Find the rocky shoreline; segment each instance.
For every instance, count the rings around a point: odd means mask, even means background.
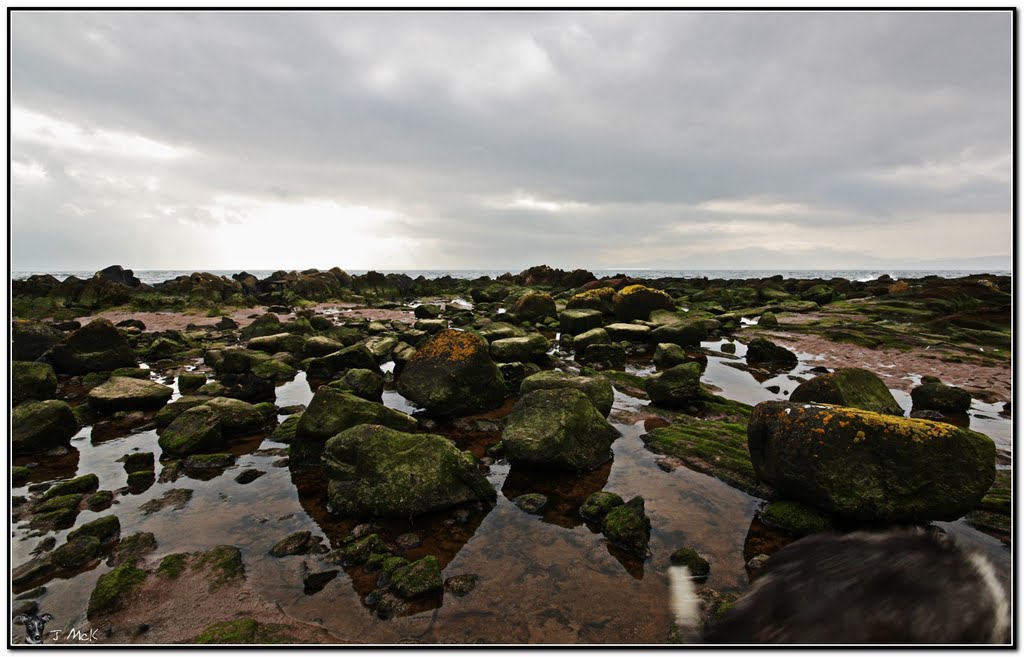
[[[686,279],[639,280],[538,266],[514,275],[468,280],[310,270],[228,278],[198,273],[149,287],[117,265],[84,280],[36,276],[12,283],[13,510],[19,541],[35,545],[30,555],[20,546],[11,579],[22,611],[47,608],[49,587],[62,580],[95,581],[81,620],[116,643],[390,642],[386,625],[342,632],[343,621],[287,614],[249,573],[300,562],[303,595],[312,597],[346,577],[377,623],[415,623],[427,611],[489,591],[485,573],[460,571],[458,554],[490,514],[521,513],[561,528],[585,526],[634,580],[649,567],[664,579],[668,560],[657,551],[679,528],[664,522],[670,500],[605,488],[623,441],[640,439],[662,472],[685,468],[715,478],[759,505],[754,524],[775,537],[765,544],[749,537],[741,561],[710,566],[739,576],[702,591],[705,623],[714,623],[775,550],[803,535],[828,530],[955,521],[1009,544],[1008,440],[981,432],[1009,419],[1012,278],[986,275],[898,280]],[[325,536],[303,529],[266,539],[258,557],[215,535],[199,549],[167,554],[161,545],[181,539],[142,530],[157,517],[173,532],[175,510],[195,505],[192,482],[211,482],[217,491],[263,491],[264,501],[297,495]],[[210,623],[175,626],[170,620],[203,586]],[[701,541],[674,545],[671,562],[707,569]],[[742,404],[711,369],[740,376],[761,403]],[[580,641],[615,642],[615,633],[566,619]],[[677,640],[665,613],[657,612],[662,634],[641,633],[642,643]],[[109,448],[125,455],[91,473],[79,466]],[[465,639],[454,628],[421,631],[431,642]],[[282,392],[299,381],[299,405]],[[141,517],[125,505],[146,498]],[[292,492],[272,487],[286,473]],[[911,408],[903,408],[893,393],[909,394]]]

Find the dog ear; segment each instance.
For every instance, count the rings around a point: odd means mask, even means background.
[[[14,624],[22,625],[28,620],[28,616],[24,614],[18,614],[13,620]]]
[[[47,613],[43,614],[40,618],[44,623],[53,620],[54,617],[51,614]]]

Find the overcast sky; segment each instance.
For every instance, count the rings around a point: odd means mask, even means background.
[[[18,11],[11,16],[11,245],[13,270],[96,269],[115,263],[135,269],[329,268],[366,269],[577,267],[867,267],[888,263],[1009,255],[1011,246],[1011,13],[584,13],[272,13],[67,13]]]

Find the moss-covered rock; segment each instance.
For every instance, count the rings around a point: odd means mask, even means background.
[[[49,364],[32,362],[14,361],[12,365],[11,392],[13,405],[17,406],[25,401],[43,401],[55,398],[57,387],[57,379],[53,369]]]
[[[590,345],[597,344],[610,344],[611,340],[607,332],[602,328],[595,328],[579,334],[575,335],[573,341],[573,348],[577,356],[583,354]]]
[[[327,355],[310,360],[307,369],[308,377],[316,379],[333,379],[338,374],[349,369],[365,369],[375,372],[380,371],[372,352],[363,344],[356,344]]]
[[[152,553],[157,547],[157,542],[153,533],[149,532],[137,532],[121,539],[116,546],[108,562],[112,566],[118,566],[126,563],[134,565],[146,555]]]
[[[526,332],[523,328],[505,322],[495,321],[480,327],[478,330],[479,335],[489,343],[497,340],[525,336]]]
[[[797,502],[786,500],[772,501],[759,511],[760,519],[766,524],[783,530],[797,537],[801,537],[834,529],[834,524],[829,516],[815,508]]]
[[[946,385],[937,380],[923,380],[922,384],[914,388],[911,392],[912,401],[914,410],[930,410],[953,413],[965,413],[970,409],[971,401],[970,393],[961,388]]]
[[[142,380],[137,378],[112,376],[108,381],[92,389],[88,395],[88,402],[99,413],[111,413],[119,411],[144,410],[151,410],[160,408],[168,402],[173,394],[173,388],[148,380]]]
[[[461,451],[449,440],[441,436],[407,433],[381,426],[364,424],[349,429],[330,439],[325,445],[323,459],[329,477],[328,498],[332,511],[344,515],[357,515],[409,517],[474,501],[491,501],[497,496],[493,488],[477,467],[471,455]]]
[[[206,374],[199,372],[181,372],[178,376],[177,380],[179,391],[184,395],[194,392],[207,383],[207,379]]]
[[[156,415],[155,420],[157,427],[162,428],[168,426],[179,416],[187,410],[206,403],[212,399],[212,397],[203,395],[189,395],[180,397],[164,406]]]
[[[305,341],[303,348],[303,355],[308,358],[314,358],[326,356],[339,351],[345,348],[345,344],[326,336],[313,336]]]
[[[112,504],[114,495],[112,491],[106,490],[99,490],[85,498],[85,504],[87,508],[93,511],[100,511],[108,509]]]
[[[665,369],[688,362],[688,357],[684,349],[679,345],[672,343],[657,343],[653,359],[657,367]]]
[[[256,319],[241,331],[240,338],[243,341],[248,341],[256,337],[274,335],[282,332],[280,319],[273,313],[266,313]]]
[[[748,364],[790,369],[794,368],[798,363],[798,358],[793,352],[764,338],[759,336],[750,341],[747,346],[746,360]]]
[[[290,443],[294,440],[302,414],[301,413],[287,418],[282,422],[270,433],[269,437],[271,440],[283,443]]]
[[[349,392],[356,396],[371,402],[381,402],[385,384],[383,377],[373,371],[365,369],[350,369],[339,379],[330,383],[330,387]]]
[[[512,363],[498,363],[497,366],[503,378],[506,388],[506,392],[508,396],[514,396],[519,394],[523,381],[527,378],[541,371],[540,367],[534,363],[528,363],[514,362]]]
[[[95,474],[90,473],[83,476],[60,482],[50,487],[43,495],[43,500],[49,500],[58,497],[71,494],[86,494],[94,492],[98,490],[99,480]]]
[[[883,381],[870,371],[858,368],[841,368],[830,373],[822,374],[800,384],[790,395],[790,402],[817,402],[855,408],[903,417],[903,411]]]
[[[251,618],[241,618],[235,620],[212,624],[192,640],[194,644],[231,645],[270,644],[278,644],[295,643],[296,639],[289,634],[284,626],[275,624],[262,624]]]
[[[264,336],[255,337],[249,340],[247,347],[251,350],[263,352],[269,354],[274,354],[280,352],[303,353],[305,343],[307,338],[300,334],[294,333],[283,332]]]
[[[643,324],[625,323],[613,323],[603,327],[612,342],[620,342],[643,343],[647,341],[651,336],[652,330],[649,326]]]
[[[554,317],[558,315],[555,302],[551,295],[546,293],[532,290],[527,290],[515,303],[513,310],[516,316],[523,320],[534,322],[539,322],[548,317]]]
[[[837,514],[867,520],[900,521],[954,520],[976,507],[994,481],[995,445],[988,436],[947,424],[923,420],[898,418],[853,408],[784,402],[765,402],[754,408],[748,427],[748,439],[752,463],[759,477],[790,497]]]
[[[386,407],[382,404],[368,401],[352,394],[329,386],[323,386],[318,389],[306,410],[302,413],[296,432],[298,438],[322,444],[330,438],[352,427],[369,424],[380,425],[401,431],[416,431],[416,421],[408,415]]]
[[[11,356],[14,361],[21,361],[30,362],[35,361],[52,348],[64,340],[65,336],[63,332],[52,327],[38,322],[22,320],[14,320],[11,326]]]
[[[559,313],[559,328],[561,332],[571,335],[576,335],[602,326],[603,322],[603,316],[601,310],[587,309],[568,309]]]
[[[307,554],[318,545],[321,539],[318,537],[314,538],[310,531],[299,531],[291,534],[274,545],[269,551],[270,555],[278,558],[286,556]]]
[[[758,322],[758,326],[769,328],[777,327],[779,325],[779,321],[774,313],[770,311],[765,311],[760,316]]]
[[[279,358],[275,354],[275,357],[265,356],[267,357],[253,359],[251,369],[252,375],[261,379],[276,381],[288,381],[294,378],[298,371],[296,368],[284,360]]]
[[[397,570],[390,577],[390,589],[398,596],[406,599],[410,599],[427,595],[442,590],[443,584],[439,562],[433,555],[429,555]]]
[[[207,570],[206,579],[209,583],[208,589],[212,592],[244,575],[244,566],[240,551],[237,547],[228,545],[219,545],[205,552],[192,555],[191,566],[193,570]]]
[[[538,389],[523,396],[513,409],[502,437],[506,455],[513,462],[522,462],[578,470],[590,470],[607,461],[611,456],[610,446],[619,435],[584,393],[574,388]]]
[[[611,411],[614,400],[614,392],[610,381],[605,377],[599,375],[589,376],[574,376],[563,372],[553,371],[544,371],[532,375],[524,379],[519,391],[523,396],[536,390],[549,389],[564,389],[569,388],[581,391],[588,397],[600,413],[607,417]]]
[[[432,337],[419,348],[415,356],[408,362],[397,381],[397,388],[399,393],[434,416],[453,417],[482,412],[498,407],[505,397],[505,385],[500,372],[492,360],[487,342],[474,333],[446,330]]]
[[[134,352],[123,335],[117,330],[109,320],[100,318],[93,320],[67,337],[64,341],[50,349],[48,357],[57,372],[74,375],[115,370],[120,367],[134,367],[136,363]]]
[[[71,570],[76,569],[97,558],[101,551],[101,542],[94,536],[79,536],[74,538],[68,538],[67,542],[55,549],[51,556],[52,562],[61,568]]]
[[[160,435],[158,442],[164,453],[171,456],[185,456],[199,452],[209,452],[217,449],[223,445],[223,438],[219,416],[214,409],[206,405],[201,405],[187,410],[175,419]]]
[[[71,408],[66,402],[58,400],[24,402],[14,408],[12,414],[12,431],[11,438],[12,450],[15,455],[40,453],[58,447],[68,447],[71,439],[79,431],[79,425]]]
[[[120,534],[120,521],[116,515],[107,515],[91,521],[68,533],[67,538],[69,541],[82,536],[91,536],[96,538],[102,543],[110,543],[116,541]]]
[[[269,417],[257,406],[241,400],[225,397],[218,397],[209,400],[203,405],[215,412],[220,424],[221,429],[224,435],[231,436],[251,434],[260,430]]]
[[[61,495],[47,499],[41,501],[33,507],[33,513],[46,513],[63,509],[77,509],[80,505],[85,495],[78,493],[71,494]]]
[[[609,512],[616,507],[624,504],[624,500],[618,494],[607,491],[599,491],[590,495],[579,510],[579,515],[587,521],[598,523],[602,523]]]
[[[665,292],[642,285],[631,285],[624,288],[613,296],[613,308],[616,318],[624,322],[636,320],[647,320],[652,311],[660,309],[665,310],[674,310],[674,304],[671,297]]]
[[[586,363],[598,369],[623,368],[626,360],[626,350],[621,344],[590,344],[581,355],[578,346],[576,348],[576,360],[582,363]]]
[[[11,471],[11,477],[12,485],[16,487],[21,486],[27,483],[31,477],[32,471],[31,469],[25,466],[12,466]]]
[[[613,544],[634,556],[643,559],[650,555],[649,545],[651,524],[645,513],[643,496],[637,496],[624,504],[612,508],[607,514],[602,526],[602,532]]]
[[[156,572],[158,576],[170,579],[177,579],[186,569],[189,557],[188,553],[175,553],[166,556],[161,561]]]
[[[101,576],[97,582],[89,599],[87,617],[93,619],[120,609],[131,593],[141,586],[147,576],[146,572],[126,563]]]
[[[661,373],[646,378],[645,389],[652,404],[666,408],[690,408],[699,404],[701,392],[700,387],[700,378],[701,372],[699,364],[690,362],[674,366]]]
[[[705,580],[710,572],[710,563],[692,547],[687,546],[678,549],[670,555],[670,564],[677,566],[686,566],[689,570],[691,576],[699,580]]]
[[[496,340],[490,343],[490,355],[496,362],[532,362],[542,359],[550,348],[551,344],[544,336],[535,333],[528,336],[507,338]]]
[[[229,453],[211,453],[209,454],[192,454],[185,458],[184,463],[184,467],[189,470],[214,470],[228,468],[234,461],[234,456]]]
[[[706,321],[698,319],[693,319],[657,326],[650,334],[650,340],[655,343],[668,343],[678,345],[682,347],[699,347],[701,342],[708,339],[708,331]]]
[[[154,452],[130,452],[119,459],[123,464],[126,472],[135,472],[147,469],[153,469],[155,462]]]
[[[571,297],[566,304],[566,309],[589,309],[596,310],[605,315],[610,315],[614,313],[614,298],[616,293],[613,287],[598,287],[578,293]]]

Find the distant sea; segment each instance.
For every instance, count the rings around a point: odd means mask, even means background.
[[[953,278],[974,274],[1011,275],[1009,270],[900,270],[884,269],[784,270],[780,269],[746,270],[705,269],[701,270],[669,269],[590,269],[598,278],[620,274],[639,279],[678,278],[739,279],[764,278],[781,275],[785,278],[805,279],[818,278],[826,279],[841,278],[853,281],[869,281],[887,273],[893,279],[924,277],[931,275]],[[520,271],[494,270],[399,270],[377,269],[380,274],[399,273],[415,278],[421,275],[428,279],[450,276],[459,279],[474,279],[487,276],[493,279],[505,273],[516,274]],[[152,285],[190,274],[197,270],[134,270],[134,274],[144,283]],[[12,279],[19,280],[38,274],[51,274],[60,281],[72,275],[84,279],[91,278],[95,271],[12,271]],[[276,270],[244,270],[259,279],[265,279]],[[217,275],[229,277],[243,270],[199,270]],[[344,270],[351,275],[364,275],[368,270]]]

